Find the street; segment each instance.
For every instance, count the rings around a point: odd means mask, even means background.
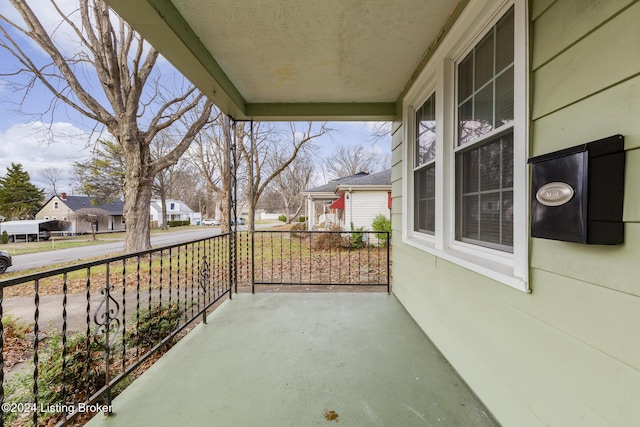
[[[124,241],[116,241],[110,243],[57,250],[20,255],[13,256],[13,266],[8,269],[8,272],[19,271],[50,265],[68,262],[78,261],[123,252]],[[203,227],[201,228],[186,228],[176,231],[151,236],[151,243],[153,247],[165,246],[213,236],[220,234],[220,229],[211,227]],[[99,238],[108,238],[108,235],[99,235]]]

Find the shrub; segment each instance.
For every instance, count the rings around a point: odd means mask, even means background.
[[[181,307],[174,303],[170,305],[167,303],[157,304],[148,309],[140,309],[140,324],[137,335],[135,329],[130,330],[127,334],[127,341],[130,341],[134,346],[136,343],[143,348],[150,349],[161,341],[178,327],[184,312],[184,307]]]
[[[186,226],[190,225],[190,220],[171,220],[167,222],[168,226],[171,227]]]
[[[380,214],[374,218],[372,225],[372,230],[379,232],[388,232],[389,238],[390,240],[392,225],[391,220],[387,218],[384,215]],[[383,248],[386,244],[386,233],[378,233],[377,236],[380,242],[380,244]]]
[[[290,235],[293,237],[299,236],[298,231],[305,231],[306,229],[306,224],[304,223],[296,223],[292,225]]]
[[[315,235],[315,241],[313,246],[320,249],[330,249],[344,247],[348,247],[349,245],[348,241],[345,243],[340,233],[320,233]],[[333,225],[329,231],[341,231],[341,227],[338,225]]]
[[[352,233],[351,234],[351,248],[358,249],[365,247],[365,240],[363,231],[365,227],[354,227],[353,223],[350,224]]]
[[[2,232],[1,240],[0,240],[2,244],[8,244],[9,240],[9,237],[7,232],[6,230]]]
[[[287,221],[287,217],[284,215],[279,215],[278,218],[278,220],[282,222],[286,222]]]
[[[302,223],[306,222],[306,219],[308,219],[304,216],[300,216],[298,219],[299,224],[300,223]]]

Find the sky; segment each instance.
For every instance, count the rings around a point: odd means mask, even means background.
[[[40,84],[35,84],[26,95],[24,90],[16,90],[9,80],[0,77],[0,176],[4,176],[11,163],[20,163],[30,175],[33,183],[40,187],[46,187],[46,182],[39,172],[46,168],[56,168],[65,171],[57,189],[73,194],[74,183],[72,169],[74,162],[86,160],[91,154],[92,148],[99,137],[105,137],[97,132],[94,122],[82,116],[74,110],[59,103],[55,104],[51,93]],[[337,144],[362,144],[379,153],[381,157],[390,154],[390,138],[372,144],[373,123],[361,122],[332,122],[328,126],[336,131],[317,140],[322,154],[328,156]],[[54,28],[59,20],[50,8],[49,1],[33,2],[32,7],[48,29]],[[29,39],[23,36],[20,40],[20,47],[27,52],[34,62],[44,64],[48,62],[46,54]],[[17,61],[4,49],[0,47],[0,74],[15,72],[19,67]],[[68,54],[78,47],[71,37],[57,29],[56,40]],[[19,20],[17,13],[7,1],[1,1],[0,14]],[[169,80],[174,69],[163,59],[158,65]],[[63,9],[70,9],[78,0],[57,0]],[[93,91],[92,95],[101,97],[101,91],[97,85],[98,92]]]

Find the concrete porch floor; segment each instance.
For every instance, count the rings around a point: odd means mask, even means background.
[[[498,426],[483,405],[454,371],[393,295],[379,293],[279,294],[240,294],[225,302],[209,316],[208,324],[198,326],[120,395],[113,403],[114,416],[106,418],[99,414],[86,425],[93,427],[130,426],[279,426],[317,426],[334,424],[325,418],[325,411],[335,411],[340,426]]]

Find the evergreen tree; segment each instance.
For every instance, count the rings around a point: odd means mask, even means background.
[[[29,173],[23,170],[21,164],[12,163],[7,169],[6,176],[0,178],[0,215],[4,216],[7,220],[18,219],[23,219],[33,217],[40,209],[43,197],[44,190],[39,188],[32,184]]]
[[[95,150],[93,156],[84,162],[74,162],[74,170],[79,184],[76,188],[80,193],[94,198],[104,202],[109,202],[123,198],[123,192],[125,181],[125,162],[123,150],[120,145],[112,141],[100,140],[99,145]]]

